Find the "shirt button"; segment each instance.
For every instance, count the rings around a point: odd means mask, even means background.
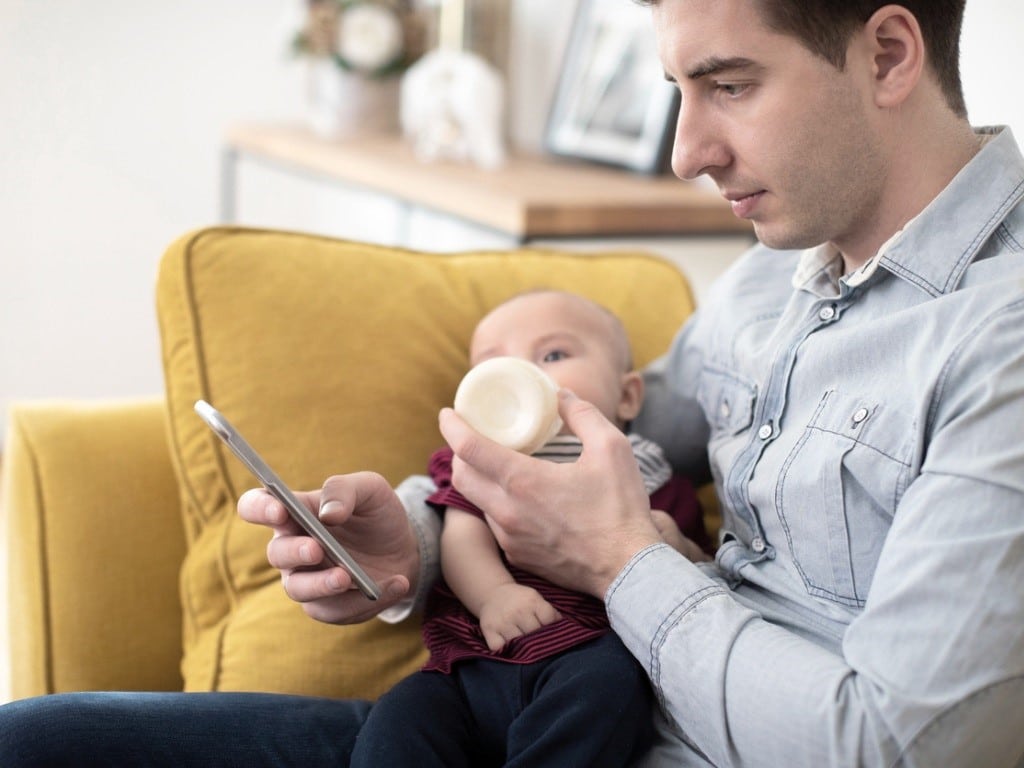
[[[728,418],[731,412],[731,408],[728,402],[722,402],[720,406],[719,411],[720,415],[724,418]]]
[[[764,552],[766,548],[766,544],[764,540],[760,537],[755,537],[751,542],[751,548],[754,552],[759,554]]]
[[[836,315],[836,309],[832,306],[828,306],[821,309],[818,314],[819,318],[823,321],[829,321],[833,319]]]
[[[859,424],[866,420],[870,412],[865,408],[860,408],[853,414],[852,419],[855,424]]]
[[[772,436],[773,432],[773,428],[771,423],[765,423],[759,428],[758,433],[758,437],[763,440],[767,440]]]

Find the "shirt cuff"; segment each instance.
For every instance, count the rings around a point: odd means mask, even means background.
[[[657,655],[663,643],[665,633],[680,623],[690,611],[709,596],[729,594],[727,587],[664,542],[649,546],[637,553],[623,569],[609,588],[605,596],[606,608],[612,628],[631,652],[650,674],[658,665]]]
[[[440,560],[439,543],[441,527],[440,517],[433,508],[426,504],[426,499],[438,489],[427,475],[415,475],[406,479],[394,489],[405,509],[417,540],[420,562],[416,593],[380,612],[377,617],[387,623],[395,624],[422,610],[423,604],[440,571]]]

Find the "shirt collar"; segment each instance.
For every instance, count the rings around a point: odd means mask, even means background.
[[[1024,160],[1009,127],[977,129],[983,147],[926,208],[889,239],[869,261],[856,271],[842,278],[852,288],[866,283],[881,267],[935,297],[954,290],[978,251],[1012,208],[1024,197]],[[830,280],[833,293],[842,273],[842,263],[838,250],[826,244],[803,252],[793,279],[793,286],[823,294],[821,281]]]
[[[818,295],[823,296],[835,293],[836,287],[843,273],[843,263],[840,252],[830,243],[826,243],[803,251],[799,259],[797,267],[792,277],[792,284],[794,288],[808,290]]]
[[[852,273],[845,275],[847,284],[851,287],[856,287],[865,283],[872,277],[881,263],[884,255],[888,252],[891,247],[898,243],[904,232],[919,217],[914,217],[910,222],[897,232],[881,246],[876,254],[859,268]]]

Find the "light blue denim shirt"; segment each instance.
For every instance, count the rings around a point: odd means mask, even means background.
[[[1008,128],[996,132],[946,189],[858,272],[844,277],[839,256],[825,247],[797,254],[756,247],[720,280],[707,303],[682,330],[669,355],[648,375],[648,400],[635,428],[664,446],[674,465],[699,476],[709,470],[723,504],[722,544],[714,566],[697,567],[663,544],[635,556],[605,596],[612,625],[648,671],[665,714],[660,743],[646,762],[655,765],[880,766],[1017,766],[1024,755],[1024,203],[1024,160]]]

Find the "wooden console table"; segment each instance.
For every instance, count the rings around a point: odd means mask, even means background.
[[[704,234],[753,233],[748,223],[735,217],[726,202],[715,192],[668,176],[648,177],[604,167],[529,154],[513,154],[506,166],[494,172],[452,162],[424,163],[417,160],[410,145],[399,136],[373,136],[329,141],[299,126],[248,123],[235,125],[228,130],[223,151],[221,213],[224,222],[235,220],[239,158],[253,158],[278,167],[381,193],[407,206],[425,208],[499,231],[521,244],[538,238],[636,236],[680,236]]]

